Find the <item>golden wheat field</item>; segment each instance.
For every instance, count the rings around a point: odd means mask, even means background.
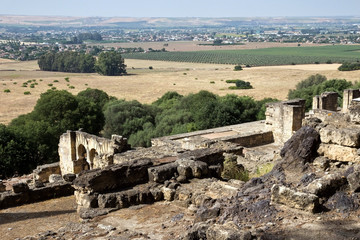
[[[341,72],[337,70],[339,64],[301,65],[262,67],[246,68],[242,71],[233,71],[234,66],[230,65],[199,64],[138,60],[126,60],[129,75],[112,77],[95,74],[85,74],[39,71],[36,61],[24,62],[5,60],[0,60],[0,123],[8,124],[15,117],[32,111],[40,94],[52,88],[60,90],[67,90],[74,94],[87,88],[98,88],[120,99],[137,100],[143,103],[150,103],[156,100],[168,91],[176,91],[182,94],[196,93],[201,90],[206,90],[222,96],[227,94],[248,95],[258,100],[267,97],[271,97],[285,100],[288,92],[300,81],[313,74],[323,74],[330,79],[334,78],[345,79],[353,81],[360,80],[360,71],[348,72]],[[229,85],[225,81],[229,79],[239,79],[251,82],[254,89],[244,90],[228,90]],[[23,83],[29,81],[38,84],[31,88],[29,83],[27,87],[23,87]],[[149,66],[153,66],[153,70],[149,70]],[[4,92],[7,88],[11,92]],[[25,96],[24,92],[31,92]],[[64,78],[69,78],[68,83]]]

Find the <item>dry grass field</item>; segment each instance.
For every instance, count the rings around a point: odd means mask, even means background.
[[[323,74],[330,79],[334,78],[345,79],[353,81],[360,80],[360,71],[348,72],[341,72],[337,70],[339,64],[301,65],[247,68],[242,71],[233,71],[233,65],[199,64],[170,62],[135,60],[126,60],[129,75],[112,77],[95,74],[77,74],[39,71],[36,61],[20,62],[5,60],[0,60],[0,123],[8,124],[15,117],[32,111],[40,94],[54,87],[60,90],[64,89],[74,94],[87,88],[98,88],[117,98],[129,100],[135,99],[143,103],[150,103],[156,100],[168,91],[176,91],[182,94],[196,93],[201,90],[207,90],[222,96],[228,94],[247,95],[259,100],[266,97],[278,98],[282,100],[286,99],[288,90],[294,88],[295,84],[313,74]],[[229,79],[239,79],[252,82],[254,89],[244,90],[228,90],[229,85],[224,81]],[[23,83],[34,79],[37,84],[34,88],[26,87],[22,87]],[[31,95],[24,95],[25,91],[30,91]],[[8,94],[3,91],[7,89],[11,90]],[[65,81],[65,77],[69,77],[69,82]],[[149,70],[149,66],[153,66],[153,70]]]

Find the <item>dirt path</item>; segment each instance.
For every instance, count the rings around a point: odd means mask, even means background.
[[[55,231],[68,222],[78,222],[79,218],[76,212],[76,205],[74,195],[69,197],[65,197],[27,205],[1,210],[0,211],[0,239],[7,240],[26,237],[35,235],[37,233],[49,230]]]

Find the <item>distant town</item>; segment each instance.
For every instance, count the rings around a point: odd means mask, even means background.
[[[89,53],[95,55],[102,51],[114,50],[124,53],[138,52],[165,51],[165,48],[153,49],[144,49],[140,47],[127,48],[106,46],[106,43],[127,43],[150,42],[164,42],[164,48],[168,42],[181,41],[192,41],[212,45],[232,45],[245,44],[251,42],[262,42],[326,44],[360,44],[360,22],[352,19],[313,22],[304,20],[294,21],[285,20],[273,21],[233,21],[219,26],[215,24],[211,25],[182,27],[174,26],[157,26],[153,27],[149,26],[138,27],[131,23],[114,26],[89,26],[81,27],[69,26],[65,27],[55,26],[33,26],[0,24],[0,58],[4,58],[24,61],[37,59],[48,51],[75,51]]]

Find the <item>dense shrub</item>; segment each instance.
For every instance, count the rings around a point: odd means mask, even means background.
[[[241,65],[237,65],[234,67],[234,71],[239,71],[243,70]]]
[[[251,89],[253,88],[250,82],[248,82],[241,80],[235,79],[237,80],[226,80],[226,83],[235,83],[235,86],[230,86],[229,89]]]
[[[242,80],[237,80],[235,84],[236,84],[236,88],[239,89],[251,89],[253,88],[251,84],[249,83],[251,82],[247,82]]]
[[[337,69],[340,71],[349,71],[360,70],[360,62],[355,62],[353,63],[344,63]]]

